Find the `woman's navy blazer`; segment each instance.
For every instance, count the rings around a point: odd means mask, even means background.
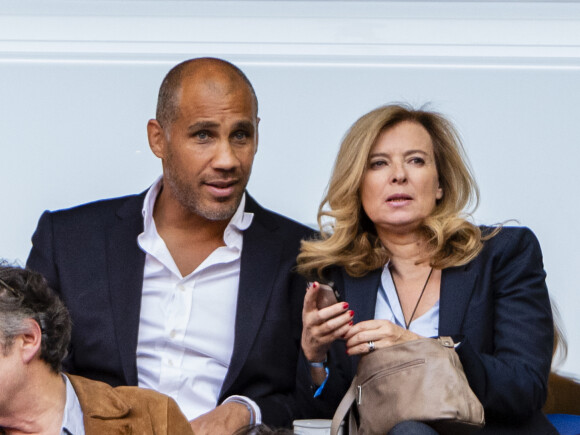
[[[550,369],[553,346],[553,323],[540,246],[531,229],[518,227],[503,227],[497,235],[486,241],[480,254],[466,265],[444,269],[442,273],[440,297],[439,335],[453,337],[462,343],[456,348],[470,385],[485,408],[486,428],[480,433],[501,434],[542,434],[557,433],[541,411],[547,392],[547,381]],[[374,271],[361,278],[352,278],[342,268],[332,272],[332,277],[343,290],[345,299],[355,313],[354,322],[373,319],[381,270]],[[357,357],[346,357],[344,343],[338,341],[329,354],[330,375],[319,401],[328,416],[342,397],[356,372]]]

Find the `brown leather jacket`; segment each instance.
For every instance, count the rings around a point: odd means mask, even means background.
[[[150,434],[192,435],[193,431],[189,423],[173,399],[155,391],[136,387],[122,386],[114,388],[105,383],[67,374],[78,397],[84,415],[85,435]]]

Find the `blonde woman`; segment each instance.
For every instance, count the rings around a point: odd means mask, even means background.
[[[302,348],[309,365],[313,384],[322,417],[330,417],[355,373],[358,357],[374,350],[422,337],[452,336],[471,387],[484,406],[487,425],[481,433],[538,434],[556,433],[541,411],[545,398],[553,341],[552,318],[540,247],[533,233],[527,228],[505,227],[478,227],[470,222],[466,209],[470,204],[477,205],[478,191],[458,136],[452,125],[440,114],[389,104],[360,117],[346,134],[337,157],[327,193],[320,206],[318,217],[322,235],[320,240],[304,242],[298,260],[300,272],[314,279],[304,298]],[[345,300],[324,308],[319,305],[322,279],[335,281]],[[410,423],[412,428],[396,427],[392,433],[435,433],[430,427]]]

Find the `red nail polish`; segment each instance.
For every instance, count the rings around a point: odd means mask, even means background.
[[[349,353],[348,348],[347,350],[346,348],[345,352],[348,356]]]
[[[313,288],[316,288],[318,285],[317,281],[316,283],[315,281],[312,285]]]
[[[349,324],[351,326],[355,323],[352,321],[350,321]]]
[[[351,310],[349,312],[350,317],[354,317],[354,312],[355,311]]]
[[[343,304],[343,309],[347,309],[349,306],[349,304],[345,302]]]

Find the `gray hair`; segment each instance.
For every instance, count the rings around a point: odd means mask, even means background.
[[[46,280],[39,274],[30,270],[11,266],[1,263],[0,268],[0,349],[5,356],[9,353],[16,337],[26,331],[25,320],[32,319],[38,324],[42,332],[41,341],[40,359],[47,363],[56,374],[61,371],[63,358],[66,356],[71,334],[71,320],[67,309],[54,291],[50,289]]]

